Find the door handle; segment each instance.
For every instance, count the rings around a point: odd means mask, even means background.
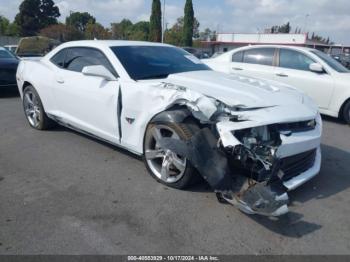
[[[243,69],[242,68],[234,67],[231,69],[238,71],[242,71]]]
[[[277,73],[276,75],[280,77],[288,77],[288,75],[283,73]]]
[[[63,84],[64,83],[64,79],[60,77],[57,77],[56,80],[58,83]]]

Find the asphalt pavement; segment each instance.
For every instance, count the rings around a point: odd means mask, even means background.
[[[140,159],[125,151],[62,127],[43,132],[30,129],[23,114],[20,98],[12,94],[0,96],[0,254],[204,254],[350,254],[350,127],[333,118],[324,118],[323,159],[321,173],[311,181],[290,193],[291,203],[290,213],[278,219],[245,215],[230,205],[220,204],[215,195],[204,182],[185,191],[167,188],[151,178]]]

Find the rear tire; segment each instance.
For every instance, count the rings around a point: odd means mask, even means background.
[[[35,129],[38,130],[47,130],[54,126],[55,122],[49,118],[48,117],[45,111],[41,100],[39,95],[33,86],[30,85],[26,87],[25,88],[23,92],[23,106],[24,112],[30,126]]]
[[[197,182],[199,177],[196,170],[187,159],[179,156],[168,150],[164,150],[157,145],[156,137],[161,138],[158,136],[165,137],[170,137],[182,140],[188,140],[200,129],[199,126],[192,122],[187,123],[152,123],[147,128],[144,141],[144,162],[148,171],[153,178],[159,182],[167,186],[178,189],[185,189]],[[163,172],[164,168],[168,174],[163,176]]]
[[[350,125],[350,100],[346,102],[343,108],[342,113],[342,117],[345,122],[346,122],[346,124]]]

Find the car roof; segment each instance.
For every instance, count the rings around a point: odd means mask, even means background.
[[[124,46],[172,46],[166,44],[149,42],[143,41],[136,41],[116,40],[83,40],[81,41],[73,41],[62,44],[61,47],[72,47],[79,46],[94,47],[98,48],[99,47],[103,47]]]
[[[298,50],[308,51],[315,50],[312,48],[298,46],[284,45],[248,45],[250,46],[246,46],[235,49],[232,51],[236,50],[237,52],[237,50],[255,48],[284,48]]]

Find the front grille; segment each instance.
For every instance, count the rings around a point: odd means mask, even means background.
[[[308,121],[304,121],[289,123],[285,123],[279,124],[277,125],[277,129],[280,131],[290,131],[293,133],[309,131],[314,130],[316,125],[316,121],[314,120],[310,120]]]
[[[314,164],[316,159],[317,149],[316,149],[309,151],[296,155],[288,157],[281,159],[281,169],[284,173],[283,179],[281,180],[286,181],[296,176],[297,176],[311,168]]]

